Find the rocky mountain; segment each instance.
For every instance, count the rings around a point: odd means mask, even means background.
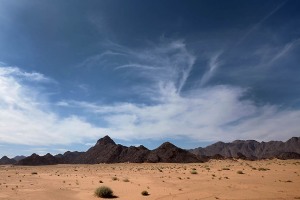
[[[27,157],[22,155],[20,156],[15,156],[13,159],[17,161],[17,162]]]
[[[43,156],[40,156],[36,154],[32,154],[32,155],[21,160],[16,164],[18,165],[28,165],[32,166],[39,165],[50,165],[59,164],[63,163],[61,159],[56,157],[55,157],[49,153]]]
[[[288,159],[292,159],[297,158],[300,153],[300,137],[293,137],[286,142],[278,141],[262,142],[258,142],[254,140],[237,140],[230,143],[218,142],[208,146],[204,148],[200,147],[195,149],[189,150],[192,153],[198,156],[207,156],[211,157],[217,154],[222,156],[226,158],[239,158],[252,160],[270,158]]]
[[[203,162],[203,160],[199,158],[195,155],[187,151],[177,147],[171,143],[167,142],[163,144],[154,150],[150,150],[143,146],[135,147],[132,146],[128,147],[115,143],[109,136],[105,136],[105,137],[99,140],[94,147],[90,148],[87,152],[80,156],[77,161],[79,163],[114,163],[127,162],[138,163],[149,162],[153,163],[162,162],[182,163]]]
[[[150,162],[155,163],[159,162],[172,163],[196,163],[202,161],[195,155],[187,151],[177,147],[174,145],[168,142],[166,142],[164,143],[156,149],[155,149],[148,154],[145,160],[145,162]]]
[[[78,157],[84,153],[85,152],[80,152],[76,151],[72,152],[68,151],[63,154],[59,154],[54,156],[60,161],[58,162],[61,162],[63,164],[71,164],[75,163],[75,159],[76,161]]]
[[[0,160],[0,165],[4,165],[15,164],[17,161],[13,159],[8,158],[7,156],[3,156]]]
[[[21,159],[16,163],[19,165],[42,165],[65,164],[87,164],[110,163],[121,163],[125,162],[140,163],[146,162],[155,163],[159,162],[174,163],[191,163],[204,162],[210,159],[222,159],[233,158],[253,160],[269,158],[288,159],[300,159],[300,137],[294,137],[285,142],[278,141],[262,142],[258,142],[254,140],[237,140],[230,143],[218,142],[203,148],[201,147],[187,151],[176,146],[168,142],[166,142],[154,150],[150,150],[143,146],[136,147],[132,146],[128,147],[115,143],[108,135],[98,140],[96,144],[85,152],[72,152],[68,151],[63,154],[59,154],[54,156],[50,154],[46,154],[45,156],[40,156],[36,154],[32,154],[31,156]],[[13,164],[17,162],[14,159],[9,159],[6,156],[0,159],[0,164]]]
[[[152,150],[152,151],[143,146],[136,147],[132,146],[128,147],[115,143],[108,135],[98,140],[96,144],[85,152],[67,152],[63,154],[59,154],[55,156],[48,154],[44,156],[40,156],[36,154],[32,154],[32,155],[19,161],[17,164],[20,165],[40,165],[63,164],[87,164],[110,163],[119,163],[128,162],[137,163],[150,162],[154,163],[159,162],[174,162],[183,163],[200,162],[204,161],[195,155],[187,151],[188,150],[181,149],[170,143],[166,142],[156,149]]]

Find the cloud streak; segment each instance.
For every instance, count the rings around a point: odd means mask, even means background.
[[[98,55],[95,55],[85,60],[80,66],[89,66],[88,63],[92,61],[98,63],[103,63],[106,59],[108,65],[115,62],[113,62],[117,57],[121,57],[125,61],[121,64],[116,64],[112,66],[115,70],[123,70],[126,72],[130,71],[149,80],[156,82],[160,82],[160,84],[164,85],[173,84],[179,94],[185,85],[186,82],[192,70],[196,60],[196,56],[189,52],[185,44],[182,40],[177,40],[169,42],[163,42],[159,45],[153,45],[148,48],[138,49],[134,50],[120,45],[112,42],[107,42],[106,46],[109,50],[102,53]]]
[[[286,4],[288,0],[286,0],[279,4],[270,12],[257,23],[250,28],[240,39],[237,43],[236,46],[240,45],[240,44],[246,40],[246,38],[254,32],[267,20],[279,10]]]
[[[207,71],[205,72],[200,81],[200,86],[204,86],[212,77],[216,71],[217,69],[221,64],[220,59],[219,61],[219,57],[223,54],[220,52],[215,54],[210,58],[209,63],[209,67]]]

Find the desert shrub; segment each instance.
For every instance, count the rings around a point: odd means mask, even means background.
[[[123,181],[124,182],[129,182],[129,179],[128,178],[124,178]]]
[[[103,198],[109,198],[113,197],[113,192],[110,188],[105,186],[100,186],[102,187],[98,187],[95,191],[95,193],[94,191],[95,196]]]
[[[231,170],[229,168],[225,167],[223,168],[221,169],[223,170]]]
[[[118,178],[116,177],[112,177],[113,182],[114,181],[118,180]]]
[[[197,174],[199,173],[195,170],[193,170],[189,173],[193,174]]]
[[[244,174],[244,172],[240,170],[236,172],[238,173],[236,174]]]
[[[148,196],[149,195],[148,191],[145,190],[140,193],[144,196]]]
[[[266,168],[261,167],[257,169],[260,171],[266,171],[270,169]]]
[[[39,173],[35,172],[30,173],[33,175],[37,175]]]

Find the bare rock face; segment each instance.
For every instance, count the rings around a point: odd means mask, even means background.
[[[40,156],[36,154],[32,154],[32,155],[21,160],[16,164],[19,165],[28,165],[32,166],[41,165],[52,165],[61,163],[61,160],[48,153],[49,154],[43,155],[45,156]]]
[[[41,156],[34,154],[21,160],[16,164],[21,165],[42,165],[65,164],[87,164],[110,163],[120,163],[126,162],[139,163],[148,162],[155,163],[159,162],[174,163],[191,163],[204,162],[210,159],[220,159],[233,158],[250,160],[254,160],[268,158],[291,159],[300,159],[300,137],[294,137],[285,142],[278,141],[262,142],[260,143],[254,140],[237,140],[231,143],[218,142],[214,144],[210,145],[205,148],[201,148],[201,147],[187,151],[176,146],[169,142],[166,142],[154,150],[150,150],[143,146],[136,147],[132,146],[128,147],[115,143],[108,135],[98,140],[96,144],[85,152],[72,152],[68,151],[63,154],[59,154],[55,156],[48,154]],[[4,157],[0,159],[0,164],[13,164],[17,161]]]
[[[168,142],[166,142],[162,144],[162,145],[150,152],[145,161],[148,162],[157,163],[155,162],[175,163],[192,163],[203,162],[197,156],[187,151],[177,147],[174,145]]]
[[[293,159],[298,154],[300,154],[300,137],[294,137],[285,142],[279,141],[261,142],[261,143],[254,140],[236,140],[230,143],[218,142],[208,146],[204,148],[200,147],[195,149],[189,150],[192,153],[199,156],[207,156],[211,157],[218,154],[227,158],[237,158],[251,160],[270,158],[279,157],[277,158]],[[295,152],[296,154],[291,154]],[[282,156],[278,155],[282,154]]]
[[[97,141],[96,145],[92,147],[86,152],[81,155],[76,159],[75,163],[95,164],[100,163],[112,163],[127,162],[140,163],[144,162],[144,157],[148,154],[150,150],[142,146],[138,147],[128,147],[118,144],[117,144],[108,136],[106,136]]]
[[[293,159],[300,159],[300,154],[293,152],[284,152],[279,154],[275,157],[282,160]]]
[[[152,151],[143,146],[135,147],[132,146],[128,147],[115,143],[109,136],[105,136],[105,137],[99,140],[98,141],[95,146],[91,147],[89,150],[78,157],[75,162],[76,163],[94,164],[101,163],[111,163],[130,162],[134,163],[151,162],[176,162],[180,163],[193,162],[200,162],[202,161],[193,154],[185,150],[181,149],[170,143],[165,143],[156,149]]]
[[[72,152],[68,151],[63,154],[61,154],[54,156],[60,158],[62,163],[65,164],[75,164],[76,159],[77,159],[85,152],[78,152],[76,151]]]
[[[3,156],[0,160],[0,165],[6,165],[15,164],[16,162],[16,160],[8,158],[7,156]]]
[[[13,159],[17,161],[17,162],[27,157],[22,155],[20,156],[15,156]]]

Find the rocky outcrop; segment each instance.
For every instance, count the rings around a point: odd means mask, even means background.
[[[193,153],[198,156],[207,156],[211,157],[218,154],[226,158],[237,158],[244,159],[253,160],[278,157],[279,158],[291,159],[295,158],[297,154],[300,154],[300,137],[294,137],[285,142],[279,141],[262,142],[258,142],[254,140],[236,140],[230,143],[218,142],[208,146],[204,148],[200,147],[195,149],[189,150],[192,154]],[[291,154],[295,152],[296,154]],[[281,155],[283,156],[278,156]]]
[[[32,166],[41,165],[52,165],[62,163],[62,160],[59,158],[55,157],[49,153],[43,156],[40,156],[36,154],[32,154],[32,155],[21,160],[16,164],[18,165],[28,165]]]
[[[17,161],[13,159],[8,158],[7,156],[3,156],[0,160],[0,165],[6,165],[15,164]]]
[[[42,165],[65,164],[88,164],[111,163],[122,163],[126,162],[139,163],[147,162],[156,163],[160,162],[171,163],[195,163],[208,161],[210,159],[225,159],[232,158],[250,160],[254,160],[267,158],[290,159],[300,159],[300,137],[294,137],[285,142],[278,141],[262,142],[261,143],[254,140],[237,140],[231,143],[218,142],[203,148],[201,147],[187,151],[176,146],[169,142],[166,142],[154,150],[150,150],[143,146],[136,147],[132,146],[128,147],[115,143],[108,135],[98,140],[96,144],[85,152],[72,152],[68,151],[63,154],[59,154],[55,156],[48,154],[41,156],[34,154],[21,160],[16,164],[21,165]],[[15,161],[4,156],[0,161],[3,163],[13,164]]]
[[[17,162],[27,157],[22,155],[20,156],[15,156],[13,159],[17,161]]]
[[[162,144],[162,145],[150,152],[145,161],[146,162],[150,162],[155,163],[159,162],[170,163],[192,163],[203,162],[197,156],[187,151],[177,147],[174,145],[168,142],[166,142]]]

